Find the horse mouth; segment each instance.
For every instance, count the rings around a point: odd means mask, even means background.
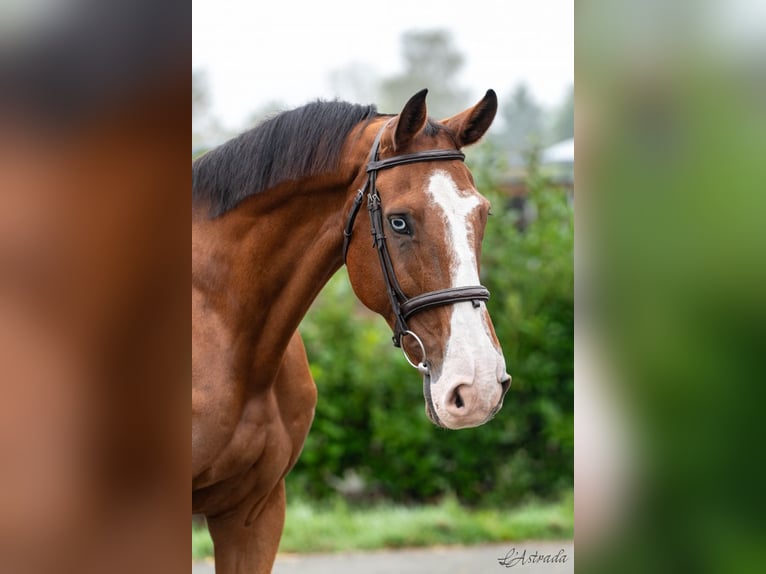
[[[502,391],[499,405],[502,405],[502,401],[503,401],[505,396],[510,388],[512,382],[512,378],[509,374],[505,379],[500,382],[501,388],[502,386]]]
[[[496,415],[500,410],[502,408],[505,396],[510,388],[512,379],[512,378],[509,374],[508,377],[499,383],[501,384],[502,390],[500,398],[497,404],[493,409],[488,417],[486,422],[487,422],[496,416]]]
[[[431,377],[428,373],[423,375],[423,389],[425,401],[426,414],[429,419],[436,426],[440,428],[447,428],[441,421],[437,415],[431,392]]]

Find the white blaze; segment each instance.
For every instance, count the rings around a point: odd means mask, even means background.
[[[437,205],[441,210],[447,222],[448,245],[452,250],[451,278],[453,287],[479,285],[475,252],[469,241],[468,216],[480,205],[480,197],[475,193],[461,194],[451,177],[445,171],[437,171],[430,177],[429,188],[432,203]]]
[[[505,363],[490,334],[487,314],[483,302],[480,309],[475,309],[470,301],[453,304],[449,340],[447,344],[439,380],[434,382],[433,397],[439,416],[443,416],[443,408],[452,388],[444,385],[453,385],[457,382],[476,385],[477,395],[484,408],[491,408],[499,401],[500,389],[498,382],[505,374]],[[476,252],[469,237],[476,231],[469,227],[469,217],[481,203],[481,198],[473,189],[462,193],[447,172],[438,169],[430,177],[428,188],[432,205],[441,211],[446,221],[447,245],[451,250],[450,263],[451,287],[481,285],[477,269]]]

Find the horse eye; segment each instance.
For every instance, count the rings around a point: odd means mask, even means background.
[[[388,219],[393,230],[398,233],[405,234],[409,234],[410,232],[407,221],[406,219],[400,216],[393,216]]]

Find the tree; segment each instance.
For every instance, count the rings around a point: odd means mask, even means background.
[[[402,74],[383,80],[380,87],[380,111],[393,113],[398,112],[410,97],[423,88],[429,88],[428,101],[429,114],[438,119],[449,116],[466,107],[467,91],[458,87],[456,77],[463,65],[464,59],[462,55],[454,45],[450,33],[441,29],[430,31],[411,31],[404,34],[402,39],[405,68]]]
[[[352,62],[342,67],[332,70],[329,75],[328,82],[335,95],[340,98],[349,101],[364,104],[376,102],[380,81],[375,72],[370,70],[370,66],[360,62]]]
[[[525,84],[519,84],[515,89],[506,104],[500,108],[505,125],[504,132],[499,136],[505,146],[511,151],[511,163],[522,163],[531,150],[543,144],[543,110],[537,103],[530,91]]]
[[[566,95],[564,100],[556,114],[552,128],[551,133],[553,143],[574,137],[574,86],[571,86]]]

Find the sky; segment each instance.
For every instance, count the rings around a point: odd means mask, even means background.
[[[454,45],[466,57],[458,81],[477,102],[489,87],[497,91],[501,106],[518,83],[526,83],[539,103],[550,108],[559,104],[574,81],[574,9],[572,0],[386,0],[377,2],[341,0],[258,2],[254,0],[193,0],[193,70],[205,72],[210,94],[211,111],[227,128],[241,128],[253,113],[272,102],[280,102],[292,108],[318,98],[347,97],[333,92],[329,78],[332,72],[354,66],[380,78],[403,72],[401,37],[405,31],[443,29],[451,32]],[[390,114],[400,110],[380,110]]]

